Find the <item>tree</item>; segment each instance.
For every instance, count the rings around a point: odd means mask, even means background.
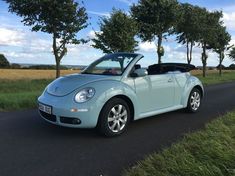
[[[197,6],[194,6],[190,4],[186,3],[182,4],[181,3],[179,10],[179,16],[178,21],[174,28],[174,31],[177,35],[178,33],[177,39],[178,43],[186,44],[187,56],[187,60],[188,64],[190,64],[192,60],[192,53],[193,47],[195,44],[199,39],[199,33],[200,21],[197,20],[199,20],[198,15],[200,15],[201,8]]]
[[[138,31],[139,36],[142,40],[143,41],[156,42],[157,39],[157,44],[158,63],[161,63],[162,49],[162,41],[173,27],[175,24],[177,20],[178,6],[178,4],[176,0],[140,0],[138,4],[136,5],[134,4],[131,8],[131,13],[133,17],[136,21],[139,27],[139,33]]]
[[[9,62],[3,54],[0,54],[0,68],[9,68],[10,64]]]
[[[233,47],[230,51],[228,55],[229,55],[230,58],[234,61],[235,61],[235,47]]]
[[[53,53],[55,57],[56,65],[56,77],[60,77],[60,63],[62,59],[67,52],[66,44],[78,44],[86,40],[76,38],[76,33],[83,29],[87,27],[87,22],[88,17],[85,8],[78,3],[73,0],[39,0],[33,1],[11,0],[3,0],[9,3],[9,11],[18,15],[23,18],[22,22],[28,26],[32,26],[32,31],[39,31],[48,33],[52,34],[53,42]]]
[[[235,64],[231,64],[228,68],[231,70],[235,70]]]
[[[231,35],[226,31],[226,27],[222,26],[218,26],[216,30],[216,35],[214,36],[215,38],[215,42],[212,43],[211,46],[215,52],[219,55],[219,71],[220,77],[222,74],[222,63],[225,57],[225,52],[230,49],[231,46],[229,46],[229,42],[231,41]]]
[[[96,32],[95,35],[96,37],[91,40],[95,43],[92,45],[94,48],[101,49],[104,53],[123,52],[133,52],[136,50],[137,42],[135,39],[135,36],[137,32],[137,27],[135,21],[129,16],[120,10],[113,9],[110,18],[101,18],[100,27],[101,32]]]
[[[222,25],[222,21],[219,20],[222,18],[222,12],[218,11],[213,12],[209,12],[205,9],[204,8],[200,10],[202,11],[198,17],[200,22],[200,27],[199,31],[200,35],[199,39],[199,43],[201,43],[202,49],[203,49],[201,58],[203,66],[203,77],[207,76],[206,75],[206,70],[207,60],[208,56],[206,50],[208,49],[212,49],[213,43],[215,42],[215,38],[218,26],[220,26]]]

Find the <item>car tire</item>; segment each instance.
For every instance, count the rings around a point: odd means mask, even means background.
[[[194,113],[199,111],[201,105],[201,101],[202,97],[200,90],[196,89],[198,88],[193,88],[191,92],[190,93],[189,98],[188,96],[188,101],[186,110],[189,112]]]
[[[130,110],[128,105],[123,99],[117,98],[113,98],[107,102],[102,109],[101,112],[99,116],[98,124],[97,126],[100,133],[105,136],[110,137],[117,136],[123,133],[126,129],[130,121]]]

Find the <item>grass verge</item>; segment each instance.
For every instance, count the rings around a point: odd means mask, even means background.
[[[222,83],[228,82],[235,81],[235,71],[230,71],[232,72],[224,72],[221,77],[218,73],[213,73],[207,74],[205,78],[203,76],[199,75],[194,75],[196,76],[202,81],[204,85],[209,85],[213,84]]]
[[[48,84],[53,80],[51,79],[40,79],[40,77],[34,77],[37,79],[28,79],[32,73],[33,76],[35,72],[29,72],[25,75],[27,75],[27,79],[17,79],[21,77],[16,77],[15,81],[12,76],[10,79],[0,79],[0,111],[21,110],[19,109],[36,108],[37,98],[42,92],[47,85]],[[203,83],[205,85],[234,81],[235,79],[235,74],[234,70],[229,72],[224,72],[222,76],[219,76],[219,74],[213,72],[207,75],[206,79],[199,75],[198,76],[199,72],[192,73],[197,76]]]
[[[0,111],[6,111],[23,109],[32,108],[36,108],[37,98],[42,92],[46,86],[51,80],[42,79],[40,80],[0,80]]]
[[[205,129],[195,133],[187,135],[182,140],[168,148],[159,153],[155,153],[149,156],[131,169],[127,171],[122,175],[127,176],[234,176],[235,174],[235,111],[234,111],[208,124]]]

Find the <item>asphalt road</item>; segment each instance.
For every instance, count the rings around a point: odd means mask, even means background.
[[[193,114],[186,113],[182,110],[164,114],[158,116],[137,121],[131,124],[127,132],[120,137],[112,138],[106,138],[98,135],[95,130],[90,130],[72,129],[55,126],[47,123],[39,117],[37,110],[31,110],[16,112],[4,113],[0,112],[0,176],[94,176],[104,175],[111,176],[120,175],[123,170],[134,165],[138,160],[143,159],[146,155],[170,145],[186,133],[191,132],[204,127],[206,123],[230,110],[235,109],[235,82],[205,87],[205,96],[202,107],[199,113]]]

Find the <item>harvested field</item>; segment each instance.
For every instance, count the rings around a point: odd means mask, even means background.
[[[55,77],[55,70],[39,70],[21,69],[0,69],[0,79],[14,80],[37,79],[54,79]],[[65,75],[70,74],[77,73],[81,72],[78,70],[61,70],[61,75]],[[193,70],[191,73],[194,75],[198,75],[202,74],[202,71],[200,70]],[[207,73],[208,74],[214,73],[218,73],[218,70],[208,70]],[[235,72],[235,71],[225,70],[224,69],[223,73],[231,72]]]
[[[55,70],[39,70],[21,69],[0,69],[0,79],[15,80],[35,79],[54,79],[55,77]],[[80,71],[78,70],[61,70],[61,75],[65,75],[74,73],[78,73]]]

